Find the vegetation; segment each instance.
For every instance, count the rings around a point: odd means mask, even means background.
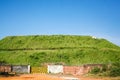
[[[117,48],[119,47],[111,43],[104,39],[95,39],[90,36],[78,36],[62,35],[54,35],[50,36],[46,35],[47,36],[43,35],[40,36],[38,35],[34,36],[9,36],[5,38],[0,41],[0,49],[27,49],[25,50],[30,49],[35,49],[33,50],[38,49],[36,50],[41,49],[56,49],[60,48],[58,49],[65,48],[77,48],[86,47],[101,48]]]
[[[113,63],[109,70],[111,70],[109,72],[109,76],[116,77],[116,76],[120,76],[120,62],[115,62],[117,63]]]
[[[112,63],[118,61],[120,62],[120,47],[119,47],[104,39],[97,39],[93,38],[90,36],[83,36],[65,35],[37,35],[33,36],[10,36],[3,38],[5,39],[0,40],[0,61],[3,61],[10,64],[29,64],[33,66],[39,66],[43,63],[62,63],[62,62],[68,65],[80,65],[90,63]]]
[[[94,67],[90,72],[92,74],[102,76],[100,75],[105,76],[115,77],[120,76],[120,62],[115,62],[111,64],[106,65],[108,64],[105,64],[102,68],[102,69],[98,67]]]
[[[101,72],[101,69],[97,67],[95,67],[91,70],[91,74],[97,74]]]

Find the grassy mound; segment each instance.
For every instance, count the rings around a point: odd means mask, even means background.
[[[11,64],[29,64],[33,66],[38,66],[42,63],[57,63],[62,62],[68,65],[79,65],[89,63],[110,63],[118,61],[120,61],[120,47],[119,47],[108,41],[104,39],[99,39],[93,38],[90,36],[84,36],[66,35],[37,35],[33,36],[10,36],[3,38],[5,39],[0,40],[0,60],[1,62],[5,62]]]

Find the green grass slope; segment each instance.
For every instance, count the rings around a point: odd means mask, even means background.
[[[42,63],[56,63],[63,62],[67,65],[79,65],[89,63],[110,63],[118,61],[120,61],[120,47],[119,47],[104,39],[97,39],[93,38],[90,36],[84,36],[66,35],[37,35],[33,36],[10,36],[3,38],[5,39],[0,40],[0,61],[5,62],[11,64],[29,64],[33,66],[38,66]]]

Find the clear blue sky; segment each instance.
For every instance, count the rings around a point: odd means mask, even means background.
[[[108,40],[118,45],[120,45],[120,0],[0,0],[0,39],[4,38],[5,36],[20,35],[33,35],[60,34],[83,35],[89,35],[107,39]]]

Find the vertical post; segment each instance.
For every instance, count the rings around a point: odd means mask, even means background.
[[[30,73],[30,65],[28,65],[28,73]]]

